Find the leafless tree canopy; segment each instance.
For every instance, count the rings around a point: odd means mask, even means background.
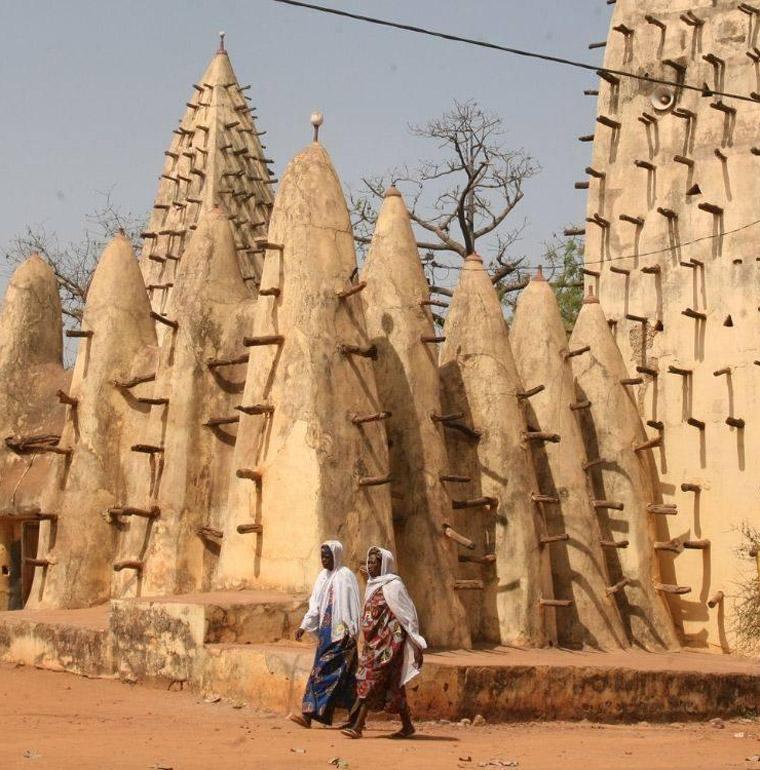
[[[139,235],[144,225],[144,218],[120,211],[112,202],[110,193],[104,193],[102,206],[86,216],[85,232],[81,242],[61,244],[56,234],[48,232],[43,226],[27,226],[26,231],[13,239],[5,254],[6,262],[13,268],[34,253],[39,253],[52,267],[59,285],[64,321],[67,326],[77,326],[81,322],[84,305],[91,278],[101,252],[109,240],[118,232],[124,232],[133,243],[136,253],[140,246]]]
[[[441,159],[422,162],[416,169],[402,167],[382,176],[362,179],[363,189],[351,194],[352,216],[356,240],[361,245],[369,244],[376,220],[379,204],[389,183],[397,186],[404,194],[416,232],[429,279],[434,283],[439,272],[458,268],[462,258],[477,250],[489,261],[494,281],[500,283],[509,276],[511,280],[499,288],[506,290],[519,288],[527,282],[520,269],[525,257],[511,258],[507,253],[518,238],[524,224],[508,230],[502,226],[524,196],[524,183],[538,172],[538,163],[522,150],[507,150],[502,144],[504,131],[502,119],[486,112],[474,100],[462,103],[456,102],[450,111],[422,126],[411,126],[411,133],[415,136],[436,141]]]

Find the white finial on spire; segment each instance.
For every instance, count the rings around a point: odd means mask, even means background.
[[[323,124],[324,119],[323,112],[316,111],[311,114],[310,119],[312,125],[314,129],[313,138],[313,142],[318,142],[319,127]]]
[[[224,45],[225,31],[221,31],[217,34],[219,34],[219,44],[218,53],[224,53],[225,51],[225,43]]]

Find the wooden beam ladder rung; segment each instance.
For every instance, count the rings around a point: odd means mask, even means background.
[[[202,538],[223,539],[223,532],[217,529],[207,526],[206,527],[202,527],[195,531],[197,535]]]
[[[378,352],[377,348],[374,344],[364,347],[342,343],[338,345],[338,352],[344,356],[355,355],[376,360],[378,356]]]
[[[518,399],[523,400],[528,399],[537,394],[545,390],[545,385],[542,384],[525,391],[520,391],[516,394]]]
[[[214,369],[220,367],[235,365],[246,363],[249,361],[249,354],[245,354],[234,358],[224,359],[211,359],[207,360],[206,364],[209,369]]]
[[[211,418],[204,423],[203,422],[204,427],[216,427],[224,425],[234,424],[239,423],[240,418],[238,415],[233,417],[225,417]]]
[[[628,539],[624,539],[619,541],[609,540],[600,540],[600,544],[603,548],[624,549],[628,547],[630,543]]]
[[[718,591],[710,597],[707,602],[708,607],[712,609],[713,608],[724,600],[724,591]]]
[[[367,285],[367,281],[360,281],[360,282],[352,286],[347,289],[341,290],[337,290],[336,293],[337,298],[341,300],[352,296],[364,290]]]
[[[523,433],[524,439],[530,441],[537,441],[553,443],[559,443],[561,439],[559,434],[543,431],[527,431]]]
[[[450,474],[439,474],[439,479],[441,482],[462,483],[468,483],[473,479],[469,476]]]
[[[64,391],[60,389],[56,391],[56,395],[60,403],[69,405],[73,408],[77,406],[79,400],[71,396]]]
[[[452,509],[464,509],[482,507],[496,508],[498,504],[498,500],[496,498],[488,496],[482,496],[469,499],[452,500]]]
[[[393,414],[389,411],[382,411],[376,413],[365,415],[351,414],[349,418],[352,423],[356,425],[389,419]]]
[[[391,475],[389,474],[384,476],[366,477],[362,477],[358,479],[357,483],[359,487],[364,487],[379,486],[391,483],[392,479]]]
[[[256,468],[250,469],[241,468],[236,470],[236,478],[247,479],[260,483],[262,480],[263,474],[261,470]]]
[[[458,554],[458,561],[461,563],[474,563],[486,565],[492,564],[496,562],[496,554],[487,554],[480,556],[465,554]]]
[[[531,492],[531,500],[536,503],[549,504],[559,504],[560,500],[558,496],[547,495],[534,492]]]
[[[454,530],[449,524],[442,524],[442,529],[444,536],[445,536],[470,550],[475,550],[476,546],[474,542],[468,538]]]
[[[279,345],[283,343],[285,339],[283,335],[260,335],[258,336],[244,337],[243,344],[246,347],[251,347],[275,345]]]
[[[254,404],[252,405],[238,405],[234,407],[234,409],[248,415],[272,414],[276,408],[272,405],[268,404]]]
[[[562,534],[542,536],[539,541],[541,545],[545,545],[557,542],[565,542],[569,541],[570,537],[568,533],[562,533]]]
[[[602,500],[595,499],[592,502],[593,507],[596,509],[605,509],[620,510],[624,510],[624,503],[616,501]]]
[[[163,315],[154,311],[150,311],[150,317],[156,321],[165,325],[173,329],[173,330],[177,330],[179,326],[178,322],[170,319]]]
[[[153,454],[164,453],[164,447],[160,446],[144,444],[136,444],[131,446],[131,451],[140,453]]]
[[[647,512],[655,514],[668,515],[677,515],[678,509],[675,504],[658,504],[654,503],[647,506]]]
[[[609,596],[616,594],[632,582],[629,578],[623,578],[613,585],[606,587],[606,594]]]
[[[263,525],[258,523],[249,523],[247,524],[241,524],[236,527],[236,531],[240,534],[250,534],[252,533],[259,534],[263,532]]]
[[[454,590],[484,590],[484,581],[477,579],[458,579],[454,581]]]
[[[573,605],[573,601],[568,599],[540,598],[539,601],[539,605],[543,607],[569,607]]]
[[[160,517],[160,507],[155,505],[147,509],[131,506],[112,507],[108,509],[108,514],[115,516],[135,516],[145,518],[154,519]]]

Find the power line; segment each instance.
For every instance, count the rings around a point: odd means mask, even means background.
[[[756,104],[760,103],[760,98],[710,89],[703,86],[696,86],[599,66],[542,53],[519,49],[401,23],[296,0],[272,0],[277,3],[305,9],[394,29],[411,32],[452,42],[457,42],[515,55],[563,65],[598,73],[602,72],[621,77],[698,92],[705,96],[717,96],[751,102]],[[760,224],[760,219],[722,233],[712,234],[660,249],[597,260],[584,260],[585,265],[658,255],[698,243],[724,237]],[[525,270],[537,270],[538,266],[527,266],[519,268]]]
[[[675,251],[687,246],[706,241],[718,239],[750,228],[760,224],[760,219],[737,227],[731,230],[703,236],[697,238],[660,249],[650,251],[618,256],[597,260],[584,260],[584,265],[597,264],[603,264],[610,261],[616,261],[624,259],[638,258],[652,256]]]
[[[615,69],[602,67],[557,56],[530,51],[460,36],[416,26],[349,12],[298,0],[272,0],[273,2],[341,17],[385,27],[396,29],[454,42],[462,43],[523,57],[530,58],[599,73],[603,73],[680,89],[695,91],[706,97],[715,96],[740,100],[760,104],[760,95],[757,97],[710,89],[705,86],[698,86]]]

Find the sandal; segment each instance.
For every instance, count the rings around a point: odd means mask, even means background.
[[[358,739],[362,737],[362,732],[358,731],[353,728],[349,727],[341,730],[341,733],[346,736],[353,739]]]
[[[412,728],[411,732],[407,732],[403,728],[391,734],[389,737],[393,739],[407,739],[412,738],[416,734],[416,730]]]
[[[307,729],[311,727],[311,721],[307,719],[301,715],[295,714],[289,714],[288,719],[302,727]]]

